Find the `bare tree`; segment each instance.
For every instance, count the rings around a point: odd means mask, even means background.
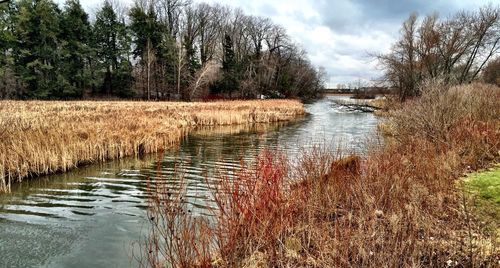
[[[191,4],[191,0],[157,0],[157,7],[158,13],[165,26],[167,27],[168,31],[174,38],[176,38],[180,28],[180,20],[182,13],[183,9]]]
[[[215,59],[216,56],[222,52],[220,40],[222,39],[226,26],[228,22],[227,19],[230,15],[231,11],[227,6],[218,5],[210,6],[206,4],[200,4],[197,9],[200,27],[200,58],[203,65],[208,61]]]
[[[386,72],[385,79],[399,90],[399,95],[401,100],[420,94],[419,88],[422,82],[427,79],[440,79],[447,83],[469,83],[476,79],[491,58],[498,54],[500,50],[500,8],[495,8],[489,5],[476,12],[462,12],[441,21],[436,14],[427,16],[419,23],[415,14],[403,23],[400,40],[392,48],[390,53],[376,56]]]
[[[107,0],[111,5],[117,16],[117,18],[119,21],[126,22],[128,18],[129,11],[129,7],[126,3],[121,0]]]
[[[471,52],[463,69],[460,79],[460,83],[465,82],[470,82],[475,79],[478,74],[490,58],[499,51],[500,45],[499,43],[500,39],[500,8],[493,9],[491,5],[481,8],[478,13],[472,15],[472,20],[476,23],[472,23],[472,34],[474,41]]]
[[[147,77],[147,99],[150,100],[151,92],[151,74],[152,66],[156,60],[155,53],[151,43],[151,40],[148,40],[146,50],[146,57]],[[157,96],[158,98],[158,93]]]
[[[261,54],[263,47],[263,43],[266,37],[269,33],[272,28],[272,24],[270,20],[271,19],[251,16],[247,18],[245,24],[247,25],[246,30],[251,41],[254,49],[254,53],[256,58],[260,59]]]
[[[180,99],[181,93],[181,75],[185,65],[185,50],[182,45],[181,43],[177,43],[177,59],[176,64],[177,76],[176,80],[177,90],[177,95]]]
[[[189,94],[189,98],[190,100],[197,95],[200,89],[208,87],[212,83],[216,81],[219,77],[220,71],[220,65],[214,61],[210,61],[205,64],[196,74],[193,78],[191,82]]]

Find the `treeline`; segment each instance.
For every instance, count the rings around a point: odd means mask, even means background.
[[[193,4],[187,0],[138,0],[129,8],[117,2],[106,0],[91,18],[82,7],[78,0],[67,0],[62,9],[51,0],[19,0],[0,4],[0,98],[37,99],[76,99],[88,97],[127,97],[168,100],[177,99],[188,100],[204,98],[217,98],[298,97],[306,99],[316,97],[323,89],[323,73],[311,65],[304,51],[292,42],[284,29],[265,18],[245,15],[241,10],[219,5]]]
[[[446,84],[464,84],[482,78],[487,82],[500,84],[500,78],[498,70],[500,66],[500,59],[495,59],[500,51],[500,8],[489,5],[474,12],[461,12],[448,18],[440,19],[437,14],[429,15],[419,21],[417,14],[412,14],[402,25],[400,38],[393,46],[389,53],[377,56],[386,73],[386,82],[397,90],[401,100],[421,94],[420,86],[424,80],[438,80]]]

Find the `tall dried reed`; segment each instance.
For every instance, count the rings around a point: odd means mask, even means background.
[[[350,156],[344,157],[338,152],[317,147],[305,152],[293,166],[281,156],[265,151],[256,160],[255,169],[243,166],[242,171],[214,186],[214,194],[217,206],[215,222],[207,231],[187,225],[176,225],[176,233],[191,229],[191,238],[185,242],[200,252],[189,256],[195,260],[190,264],[206,267],[467,267],[495,267],[500,259],[498,247],[498,234],[484,231],[484,227],[474,213],[466,196],[457,185],[457,179],[469,168],[499,161],[500,144],[499,88],[480,85],[469,85],[464,87],[427,89],[421,99],[415,100],[392,112],[388,120],[395,138],[373,146],[366,157]],[[158,266],[172,264],[176,267],[186,267],[173,258],[160,254]],[[195,243],[201,236],[206,243]],[[186,258],[182,252],[170,247],[174,251]],[[189,218],[189,214],[183,214],[182,218]],[[153,250],[152,256],[159,256]]]
[[[190,127],[271,122],[290,120],[305,113],[303,106],[299,101],[287,100],[265,100],[261,101],[232,101],[197,103],[153,102],[88,101],[56,102],[30,101],[0,101],[0,191],[8,191],[11,182],[20,180],[28,176],[64,171],[82,164],[105,160],[156,152],[163,148],[176,145]]]

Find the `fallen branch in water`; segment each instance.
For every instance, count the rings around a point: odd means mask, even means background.
[[[334,104],[345,108],[349,111],[353,112],[358,111],[360,112],[371,113],[377,110],[381,109],[382,108],[371,103],[371,100],[354,100],[350,99],[348,100],[333,100]]]

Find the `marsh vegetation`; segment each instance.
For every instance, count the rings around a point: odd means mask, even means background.
[[[26,177],[68,170],[82,164],[93,163],[106,160],[158,152],[177,144],[190,127],[241,124],[248,124],[284,121],[293,119],[304,114],[304,107],[299,101],[285,100],[263,100],[259,101],[232,101],[201,103],[150,102],[98,101],[74,102],[0,101],[0,191],[8,191],[11,183],[19,181]]]

